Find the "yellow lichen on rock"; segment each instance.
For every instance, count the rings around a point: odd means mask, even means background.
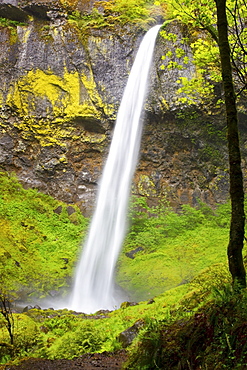
[[[1,92],[0,93],[0,108],[2,108],[3,104],[3,96]]]
[[[103,108],[104,104],[96,89],[96,86],[92,76],[86,76],[75,71],[70,73],[65,69],[63,77],[54,74],[49,70],[45,71],[39,70],[32,70],[18,80],[11,89],[7,98],[7,104],[16,108],[21,115],[33,115],[35,109],[44,101],[48,101],[52,108],[50,113],[54,116],[64,116],[71,117],[82,116],[86,118],[95,118],[100,119],[101,114],[97,107]]]
[[[18,31],[18,37],[21,43],[22,42],[24,44],[28,42],[29,37],[31,34],[31,28],[26,27],[22,26],[19,30],[18,28],[19,33]]]
[[[104,142],[106,138],[106,136],[105,134],[93,133],[84,132],[84,133],[81,138],[81,140],[82,142],[97,143],[99,144]]]
[[[77,5],[79,0],[60,0],[60,4],[61,2],[62,6],[67,7],[68,7],[68,6],[72,8],[76,8]]]
[[[64,141],[67,138],[72,136],[75,129],[73,126],[62,127],[62,126],[55,124],[51,121],[42,119],[37,122],[31,117],[24,117],[23,121],[22,123],[18,122],[13,125],[17,127],[22,131],[22,137],[25,139],[31,139],[29,138],[34,137],[39,141],[42,146],[48,146],[58,144],[56,145],[64,146],[66,145]]]
[[[138,191],[140,195],[149,196],[155,196],[157,192],[155,188],[155,184],[154,183],[150,178],[149,176],[145,174],[141,174],[139,178],[139,180],[137,184]]]
[[[108,113],[113,108],[104,106],[101,98],[97,90],[92,73],[90,71],[88,76],[78,73],[77,71],[69,72],[65,68],[63,76],[56,75],[50,70],[32,70],[15,82],[10,89],[5,103],[17,112],[22,121],[16,121],[15,126],[22,130],[23,134],[26,138],[33,136],[40,141],[41,145],[49,145],[56,144],[63,145],[63,139],[74,136],[75,127],[74,123],[76,118],[83,120],[101,120],[102,110]],[[85,141],[96,142],[102,142],[105,138],[100,137],[92,138],[90,133],[85,137]]]

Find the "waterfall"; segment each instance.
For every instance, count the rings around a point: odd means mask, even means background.
[[[87,313],[91,313],[101,309],[113,309],[119,306],[121,299],[115,292],[114,273],[117,260],[126,233],[126,216],[132,179],[137,163],[140,145],[142,129],[141,113],[142,113],[149,73],[155,42],[160,26],[158,25],[150,29],[143,38],[130,73],[118,113],[112,141],[99,186],[96,206],[85,245],[76,271],[75,280],[70,302],[69,308]]]

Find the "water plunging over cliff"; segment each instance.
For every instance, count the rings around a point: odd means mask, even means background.
[[[131,183],[136,166],[139,152],[142,129],[142,122],[141,117],[150,67],[156,39],[160,26],[155,26],[148,31],[144,37],[137,53],[124,93],[118,113],[113,137],[108,156],[99,186],[96,206],[89,232],[76,272],[75,281],[69,308],[87,313],[91,313],[101,309],[115,309],[122,300],[115,294],[114,279],[114,270],[126,231],[126,216]]]

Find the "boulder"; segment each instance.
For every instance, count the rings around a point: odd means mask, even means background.
[[[143,320],[138,320],[136,323],[129,328],[120,333],[118,337],[119,342],[122,344],[123,348],[125,348],[129,346],[133,341],[138,334],[140,329],[144,326],[144,324]]]

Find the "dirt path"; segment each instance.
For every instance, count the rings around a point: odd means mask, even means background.
[[[97,354],[86,354],[78,358],[71,360],[62,359],[60,360],[32,359],[23,360],[20,365],[16,366],[9,366],[7,365],[2,369],[7,370],[76,370],[80,369],[93,370],[105,369],[110,370],[120,370],[127,357],[126,351],[122,350],[117,352],[108,352]]]

